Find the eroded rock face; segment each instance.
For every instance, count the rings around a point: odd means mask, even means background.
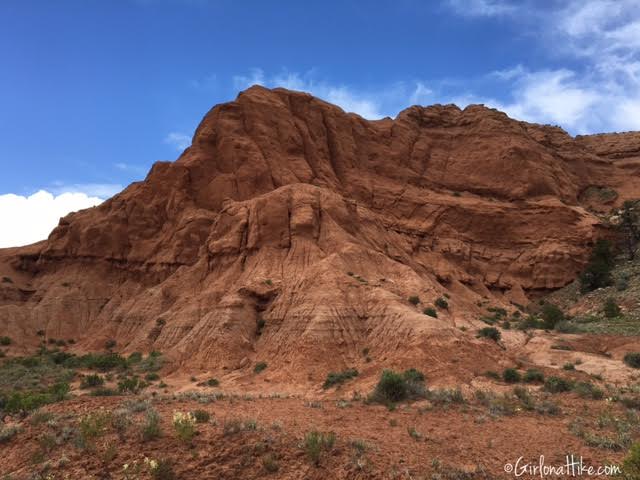
[[[518,122],[497,111],[474,105],[462,110],[454,106],[410,107],[393,119],[368,121],[304,93],[252,87],[232,102],[216,106],[203,118],[190,146],[176,162],[157,162],[143,182],[135,183],[102,205],[66,216],[46,241],[29,247],[0,251],[0,272],[14,281],[0,289],[0,327],[35,344],[35,331],[43,329],[53,338],[78,338],[81,349],[99,346],[111,337],[126,351],[160,349],[182,364],[231,371],[251,368],[251,360],[268,359],[288,378],[303,379],[309,372],[296,366],[302,361],[324,371],[357,361],[366,346],[376,362],[407,364],[429,358],[436,369],[439,354],[453,348],[480,368],[501,351],[456,328],[477,317],[479,300],[485,297],[496,303],[527,302],[527,294],[560,287],[573,280],[584,264],[600,227],[598,218],[585,207],[597,207],[598,199],[585,203],[583,191],[594,186],[615,189],[617,203],[640,191],[634,160],[621,161],[616,149],[585,137],[574,139],[558,128]],[[421,311],[446,292],[451,307],[434,320]],[[417,308],[406,301],[411,294],[422,299]],[[633,137],[621,150],[633,153]]]

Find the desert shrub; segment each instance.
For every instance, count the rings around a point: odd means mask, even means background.
[[[219,382],[220,383],[217,379],[213,378],[207,380],[207,386],[211,387],[215,387],[219,386]]]
[[[640,352],[630,352],[625,355],[623,360],[625,364],[626,364],[630,367],[635,368],[640,368]]]
[[[459,388],[454,389],[442,389],[428,390],[426,393],[426,398],[434,404],[440,406],[447,406],[453,404],[463,404],[467,402],[462,392]]]
[[[159,437],[161,433],[160,418],[157,412],[154,409],[150,409],[146,412],[144,421],[141,427],[141,433],[143,441],[149,441],[155,439]]]
[[[267,367],[267,363],[265,362],[258,362],[254,367],[254,373],[258,374],[265,370]]]
[[[147,386],[146,383],[137,377],[127,377],[118,382],[118,391],[122,393],[132,393],[136,394]]]
[[[420,372],[414,369],[409,369],[402,373],[398,373],[391,370],[383,370],[381,377],[371,396],[371,400],[381,403],[390,404],[401,401],[422,396],[425,394],[424,379],[424,375]]]
[[[609,286],[612,282],[611,271],[614,265],[614,255],[609,241],[601,239],[596,242],[589,261],[584,271],[580,276],[581,290],[584,294],[599,288]]]
[[[551,393],[558,393],[567,392],[571,390],[573,386],[572,382],[568,380],[564,379],[560,377],[553,376],[548,378],[545,382],[544,387],[545,390]]]
[[[501,375],[498,372],[494,371],[487,371],[483,374],[487,377],[495,380],[499,380],[501,379]]]
[[[276,456],[272,453],[265,455],[262,459],[262,464],[264,469],[269,473],[276,473],[279,469],[279,465]]]
[[[98,411],[86,415],[81,418],[79,423],[77,436],[75,440],[76,446],[82,449],[92,448],[94,445],[95,439],[103,435],[111,421],[111,416],[110,412],[104,411]]]
[[[624,291],[628,289],[629,287],[629,276],[623,276],[617,280],[616,283],[616,289],[619,291]]]
[[[564,320],[559,322],[555,325],[555,330],[561,333],[577,333],[579,330],[577,326],[571,322],[567,321],[568,320]]]
[[[627,480],[636,480],[640,478],[640,442],[633,445],[630,449],[628,454],[625,458],[622,464],[622,479]]]
[[[604,398],[604,391],[599,388],[590,382],[578,382],[573,388],[576,393],[582,398],[588,398],[596,400],[600,400]]]
[[[105,342],[105,349],[110,350],[111,350],[116,347],[116,342],[114,339],[110,339]]]
[[[436,299],[435,303],[436,307],[443,309],[448,309],[449,305],[447,300],[443,297],[440,297]]]
[[[97,387],[91,391],[91,396],[115,396],[119,394],[119,392],[113,389],[104,387]]]
[[[118,354],[109,352],[110,353],[92,353],[77,357],[71,357],[66,360],[64,364],[69,367],[84,368],[106,372],[117,368],[124,369],[127,367],[127,360]]]
[[[503,371],[503,373],[502,377],[505,382],[510,383],[517,383],[521,381],[521,376],[519,372],[515,369],[513,368],[508,368]]]
[[[205,410],[199,409],[197,409],[193,411],[193,415],[195,419],[196,423],[207,423],[210,419],[210,413]]]
[[[5,426],[4,427],[0,427],[0,444],[7,443],[13,439],[17,434],[18,432],[18,428],[14,426],[9,427]]]
[[[333,448],[336,438],[334,432],[324,433],[316,431],[311,431],[304,436],[303,448],[305,452],[314,465],[319,465],[323,452],[330,452]]]
[[[620,316],[621,312],[620,308],[613,298],[609,297],[606,300],[603,307],[603,311],[606,318],[614,318]]]
[[[438,317],[437,311],[432,307],[428,307],[423,310],[423,314],[436,318]]]
[[[63,382],[58,382],[43,390],[39,391],[12,391],[5,397],[0,393],[0,406],[4,405],[4,410],[8,413],[28,412],[39,408],[44,405],[61,401],[65,399],[70,389],[69,383]]]
[[[563,366],[563,370],[568,371],[574,371],[575,369],[575,365],[572,363],[565,363]]]
[[[160,379],[160,375],[154,372],[150,372],[152,373],[147,373],[145,376],[145,381],[150,382],[156,381]]]
[[[558,323],[562,322],[565,318],[564,314],[560,308],[553,304],[549,303],[545,303],[542,308],[540,314],[543,322],[544,328],[549,329],[553,329]]]
[[[152,466],[151,471],[151,475],[154,480],[174,480],[177,478],[172,465],[169,461],[165,460],[159,460]]]
[[[359,372],[354,368],[350,368],[340,372],[330,372],[327,376],[322,388],[326,389],[331,387],[335,385],[341,384],[349,380],[358,376]]]
[[[417,305],[421,302],[420,301],[419,297],[414,295],[415,296],[410,296],[408,299],[409,303],[414,304],[412,305]]]
[[[0,345],[5,346],[7,346],[11,344],[12,342],[11,338],[7,336],[1,336],[0,339]]]
[[[527,317],[523,319],[519,322],[517,327],[519,330],[540,329],[546,328],[543,321],[532,315],[528,315]]]
[[[128,358],[128,362],[131,364],[136,364],[143,360],[143,356],[141,352],[134,352],[130,354]]]
[[[101,386],[104,384],[104,378],[97,374],[91,374],[84,377],[81,382],[80,388],[85,389]]]
[[[174,412],[173,417],[173,427],[179,439],[185,443],[190,443],[197,432],[196,426],[196,418],[194,414],[190,412],[185,413],[181,412]]]
[[[501,338],[501,333],[497,328],[493,327],[484,327],[478,331],[478,336],[481,337],[488,338],[496,342],[498,342]]]
[[[540,383],[544,381],[544,374],[540,371],[536,369],[528,369],[525,373],[523,377],[524,382],[531,383],[536,383],[540,382]]]

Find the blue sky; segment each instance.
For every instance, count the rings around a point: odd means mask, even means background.
[[[45,211],[63,193],[77,198],[61,209],[93,205],[135,180],[141,179],[155,160],[174,160],[185,147],[200,119],[215,104],[233,99],[238,91],[254,83],[305,90],[370,118],[392,115],[412,104],[453,103],[484,103],[500,108],[516,118],[559,125],[573,133],[640,129],[640,10],[633,0],[523,0],[363,1],[281,2],[212,0],[3,0],[0,4],[0,152],[3,167],[0,179],[0,222],[8,217],[23,219],[22,210],[36,191],[50,192],[34,210]],[[34,240],[3,237],[0,228],[0,246]]]

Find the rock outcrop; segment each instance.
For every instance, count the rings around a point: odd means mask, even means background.
[[[301,92],[251,87],[232,102],[218,105],[205,115],[189,146],[176,162],[156,162],[144,181],[135,183],[99,206],[65,216],[46,241],[24,248],[0,250],[0,273],[8,279],[0,285],[0,329],[35,346],[39,329],[52,338],[75,338],[79,348],[96,348],[112,337],[123,351],[160,349],[180,366],[234,372],[250,371],[255,360],[279,366],[276,378],[304,382],[309,375],[364,362],[362,350],[366,348],[374,364],[428,363],[428,369],[484,368],[502,355],[502,350],[458,329],[476,320],[480,300],[497,304],[524,303],[531,297],[571,282],[586,262],[592,243],[603,228],[595,212],[640,192],[640,141],[636,135],[604,142],[595,137],[573,138],[559,128],[515,121],[500,112],[476,104],[462,110],[455,106],[409,107],[393,119],[369,121]],[[450,304],[434,319],[421,310],[446,294]],[[585,194],[596,188],[613,190],[616,196]],[[450,366],[452,348],[461,362]],[[406,300],[415,294],[421,302],[416,306]]]

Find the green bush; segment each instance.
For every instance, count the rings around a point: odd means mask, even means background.
[[[7,336],[3,336],[1,337],[0,338],[0,345],[5,346],[7,346],[11,344],[12,342],[11,338]]]
[[[151,475],[154,480],[174,480],[177,478],[172,466],[170,462],[166,460],[158,460],[156,466],[151,470]]]
[[[328,374],[323,386],[324,389],[327,389],[335,385],[344,383],[349,380],[358,376],[359,372],[354,368],[350,368],[340,372],[331,372]]]
[[[588,398],[596,400],[601,400],[604,396],[604,392],[599,388],[590,382],[578,382],[574,387],[574,391],[582,398]]]
[[[622,480],[635,480],[640,479],[640,442],[633,444],[628,454],[625,458],[622,465]]]
[[[413,304],[414,305],[418,305],[420,302],[420,300],[418,296],[410,296],[408,299],[409,303]]]
[[[7,426],[1,427],[0,425],[0,444],[7,443],[13,439],[17,434],[18,432],[18,428],[14,426],[8,427]]]
[[[621,312],[620,308],[613,298],[607,298],[604,304],[603,309],[606,318],[614,318],[620,316]]]
[[[307,455],[314,465],[319,465],[323,452],[330,452],[333,448],[336,438],[334,432],[327,433],[323,433],[316,431],[311,431],[306,434],[303,443],[303,447]]]
[[[160,418],[158,414],[155,410],[149,409],[146,413],[144,422],[141,427],[141,435],[143,441],[149,441],[155,439],[159,437],[161,433]]]
[[[505,382],[510,383],[517,383],[521,381],[521,376],[519,372],[515,369],[513,368],[508,368],[503,371],[503,373],[502,377]]]
[[[160,379],[160,377],[158,373],[152,372],[151,373],[147,373],[145,376],[145,381],[150,382],[156,381]]]
[[[501,333],[497,328],[493,327],[484,327],[478,331],[478,336],[481,337],[488,338],[496,342],[498,342],[501,338]]]
[[[104,378],[97,374],[91,374],[84,377],[81,382],[80,388],[85,389],[101,386],[104,384]]]
[[[624,357],[624,363],[628,365],[629,367],[636,368],[636,369],[640,368],[640,352],[629,352],[631,353],[627,353]]]
[[[210,378],[212,379],[207,380],[207,386],[211,387],[215,387],[219,386],[220,382],[216,379],[214,378]]]
[[[254,368],[254,373],[258,374],[265,370],[267,367],[267,363],[265,362],[257,362]]]
[[[137,377],[129,377],[125,378],[118,382],[118,391],[122,393],[132,393],[136,394],[147,386],[145,382],[141,380]]]
[[[541,310],[541,316],[543,323],[544,328],[549,330],[553,329],[558,323],[562,322],[565,318],[564,314],[560,308],[553,304],[549,303],[545,303]]]
[[[611,271],[614,265],[614,255],[612,251],[611,244],[608,240],[601,239],[596,242],[589,261],[584,271],[580,276],[581,292],[586,293],[604,287],[610,286],[612,282]]]
[[[207,423],[210,419],[210,415],[207,411],[200,409],[196,409],[193,413],[195,419],[197,423]]]
[[[438,317],[437,311],[432,307],[428,307],[423,310],[423,314],[436,318]]]
[[[569,391],[574,387],[571,381],[558,377],[553,376],[546,379],[544,386],[544,389],[551,393],[560,393]]]
[[[443,297],[439,297],[435,302],[436,307],[443,309],[448,309],[449,305],[447,300]]]
[[[540,382],[540,383],[544,382],[544,374],[540,371],[536,369],[528,369],[525,373],[523,378],[524,382],[531,383],[536,383]]]
[[[424,396],[425,392],[424,382],[425,378],[423,374],[415,369],[409,369],[402,373],[398,373],[391,370],[383,370],[381,377],[371,396],[371,400],[381,403],[389,404],[417,397]]]

